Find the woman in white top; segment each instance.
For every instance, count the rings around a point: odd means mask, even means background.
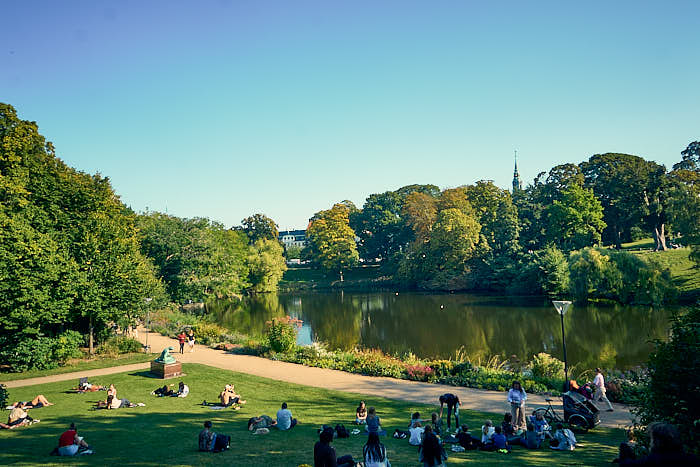
[[[507,399],[511,406],[512,423],[516,429],[522,429],[525,427],[524,404],[527,399],[527,396],[524,390],[523,390],[519,381],[514,381],[512,384],[512,388],[509,390]]]
[[[409,430],[410,433],[409,444],[416,446],[421,445],[424,431],[424,427],[422,427],[420,422],[415,422]]]
[[[374,433],[369,433],[367,442],[363,449],[363,458],[365,467],[392,467],[387,457],[385,446],[380,443],[378,434],[373,432]]]
[[[491,442],[491,439],[495,432],[495,429],[491,420],[486,420],[485,424],[483,425],[481,430],[482,434],[481,441],[484,444]]]

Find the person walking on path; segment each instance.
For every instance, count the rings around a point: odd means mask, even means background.
[[[439,418],[442,419],[443,413],[443,409],[444,405],[447,405],[447,431],[449,432],[451,428],[451,416],[454,411],[455,419],[455,430],[460,426],[459,421],[459,410],[460,402],[458,397],[454,394],[450,393],[446,393],[439,397],[440,407]]]
[[[519,381],[513,381],[512,386],[508,393],[507,400],[510,404],[511,408],[512,422],[516,429],[521,429],[525,427],[524,408],[525,401],[527,400],[527,396],[524,390],[523,390]]]
[[[187,339],[190,350],[190,353],[194,353],[195,337],[193,330],[190,328],[188,331],[187,335]]]
[[[608,407],[607,411],[612,413],[613,408],[609,400],[606,395],[605,382],[602,372],[600,368],[595,368],[596,375],[593,381],[595,388],[593,399],[597,402],[602,400],[603,402],[607,403]]]
[[[179,344],[181,354],[184,354],[184,346],[187,341],[187,336],[184,331],[181,331],[177,336]]]

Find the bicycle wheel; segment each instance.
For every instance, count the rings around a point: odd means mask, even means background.
[[[546,422],[551,426],[555,423],[559,421],[555,414],[550,410],[547,408],[538,408],[533,412],[533,416],[537,416],[538,414],[542,414],[543,417]]]
[[[577,431],[581,433],[586,433],[589,428],[589,423],[586,418],[581,415],[577,414],[573,414],[569,416],[568,423],[571,427],[573,431]]]

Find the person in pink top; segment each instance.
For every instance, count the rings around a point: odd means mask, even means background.
[[[593,381],[595,387],[595,391],[593,397],[593,401],[604,401],[608,406],[607,412],[612,412],[613,408],[611,404],[606,395],[605,382],[600,368],[595,368],[596,375]]]

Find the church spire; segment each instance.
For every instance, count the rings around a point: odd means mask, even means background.
[[[517,191],[522,190],[522,183],[519,175],[517,163],[517,150],[515,150],[514,155],[515,164],[514,165],[514,172],[512,184],[514,194]]]

